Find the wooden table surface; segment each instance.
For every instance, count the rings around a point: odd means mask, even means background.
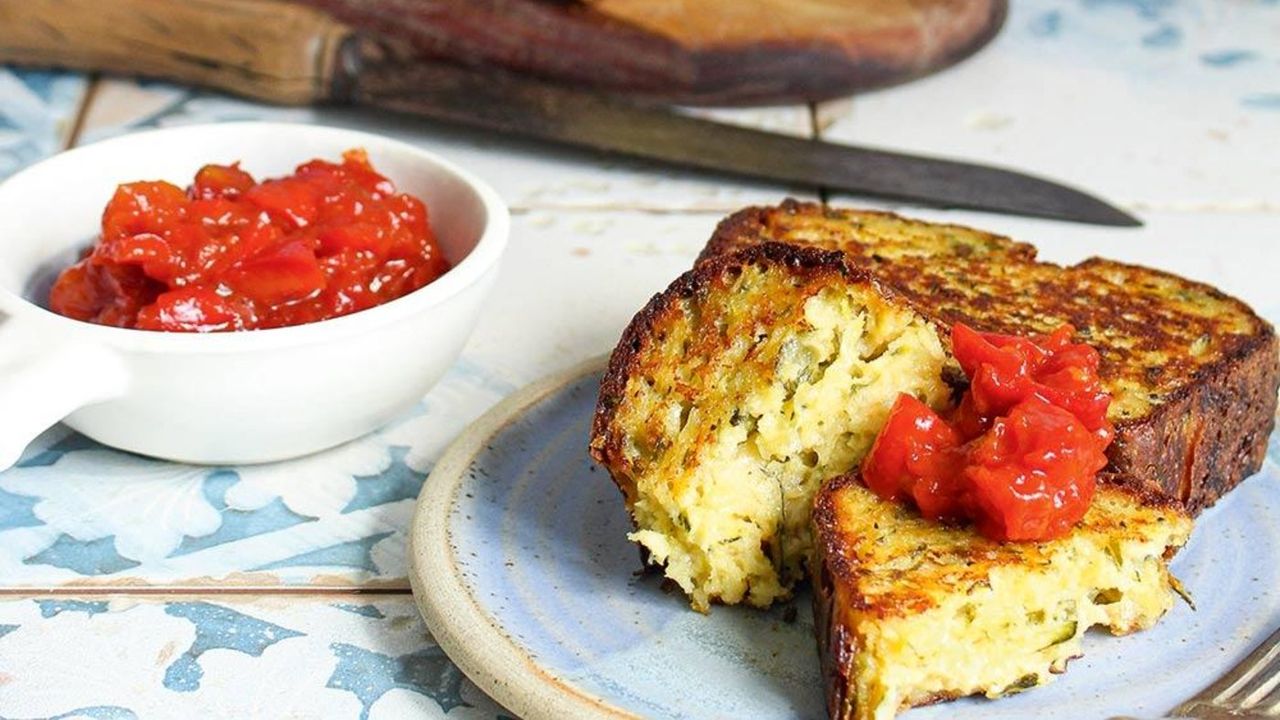
[[[446,156],[493,183],[514,210],[513,237],[497,290],[460,362],[411,414],[371,437],[304,460],[250,468],[202,468],[142,460],[104,449],[60,427],[48,432],[0,484],[0,718],[52,718],[503,717],[505,712],[466,681],[428,636],[417,615],[406,583],[404,536],[417,492],[447,442],[473,418],[525,383],[609,349],[639,305],[687,267],[721,215],[747,204],[777,202],[786,192],[760,185],[681,176],[655,167],[353,111],[272,108],[158,83],[0,69],[0,177],[67,147],[151,127],[246,118],[351,126],[401,137]],[[911,214],[972,224],[1039,244],[1046,258],[1070,262],[1095,254],[1153,265],[1210,282],[1246,300],[1274,322],[1280,319],[1280,8],[1275,0],[1018,0],[1002,36],[968,63],[913,84],[823,105],[708,112],[720,119],[796,134],[1006,164],[1089,188],[1140,214],[1144,229],[1110,229],[963,212],[900,208]],[[908,713],[909,718],[945,717],[945,706]],[[890,206],[835,196],[832,203]]]

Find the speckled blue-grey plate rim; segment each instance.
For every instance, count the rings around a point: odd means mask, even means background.
[[[739,717],[825,717],[807,590],[782,609],[716,608],[709,617],[690,612],[680,593],[662,593],[659,576],[637,574],[640,559],[624,536],[631,526],[612,482],[588,461],[585,450],[597,384],[606,360],[599,356],[516,392],[466,429],[448,449],[423,486],[410,531],[410,580],[418,607],[436,640],[472,681],[513,712],[525,718]],[[1231,666],[1280,623],[1280,480],[1280,432],[1272,435],[1265,469],[1200,517],[1191,543],[1174,560],[1173,570],[1197,593],[1198,611],[1180,603],[1153,629],[1118,639],[1096,632],[1086,636],[1084,654],[1062,681],[999,701],[970,698],[909,712],[917,720],[959,717],[981,718],[1159,716]]]
[[[430,632],[449,657],[479,688],[524,719],[576,717],[584,720],[630,718],[636,717],[547,673],[487,616],[463,581],[450,543],[449,512],[458,493],[462,491],[473,461],[493,436],[515,421],[530,407],[584,376],[602,372],[609,356],[596,356],[525,387],[504,399],[465,429],[446,450],[422,486],[412,519],[409,537],[409,579],[415,601]]]

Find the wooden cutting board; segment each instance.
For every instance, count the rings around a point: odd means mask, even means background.
[[[470,65],[495,65],[581,87],[591,87],[653,101],[695,104],[763,104],[818,100],[903,81],[943,68],[974,52],[994,36],[1006,16],[1007,0],[296,0],[326,10],[349,24],[403,40],[426,58],[447,58]]]

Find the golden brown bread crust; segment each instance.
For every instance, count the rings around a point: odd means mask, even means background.
[[[1269,324],[1265,326],[1267,332],[1256,336],[1217,363],[1195,374],[1188,383],[1145,418],[1117,424],[1116,440],[1108,452],[1109,465],[1102,475],[1105,481],[1126,486],[1175,501],[1194,517],[1259,469],[1265,460],[1268,438],[1274,428],[1280,367],[1276,338]]]
[[[837,209],[787,198],[778,206],[744,208],[722,219],[697,259],[698,263],[764,242],[788,242],[842,252],[866,265],[892,260],[896,251],[907,250],[931,256],[983,257],[1007,261],[1034,261],[1037,251],[1034,246],[994,234],[962,226],[914,220],[883,211]],[[940,232],[953,234],[947,244],[940,243],[930,251],[918,241],[924,235],[936,235]],[[824,232],[823,226],[830,222],[839,223],[841,232],[837,235]],[[904,229],[911,233],[905,240],[901,234]]]
[[[882,618],[914,615],[933,607],[932,601],[911,584],[896,580],[884,587],[875,587],[874,600],[860,594],[863,590],[855,581],[865,574],[882,568],[863,569],[852,554],[855,543],[839,519],[835,502],[844,488],[863,485],[857,470],[835,477],[825,483],[815,498],[812,521],[816,530],[815,547],[816,565],[828,571],[830,583],[855,588],[847,607]],[[960,557],[948,577],[949,588],[957,591],[981,581],[989,568],[1004,565],[1044,565],[1052,552],[1051,543],[1023,542],[1004,543],[985,539],[970,530],[971,538],[965,540],[958,551],[949,537],[945,543],[936,540],[924,551],[931,561],[938,562],[944,557]],[[1161,514],[1186,514],[1176,503],[1125,487],[1112,487],[1096,495],[1110,513],[1119,498],[1129,510],[1123,515],[1092,511],[1078,527],[1087,527],[1088,532],[1118,538],[1133,535],[1146,535],[1142,527],[1162,522]],[[817,582],[814,591],[822,596],[823,582]],[[931,531],[946,525],[928,524]],[[919,518],[915,510],[901,511]]]
[[[1101,353],[1103,383],[1114,397],[1111,418],[1118,430],[1103,478],[1179,502],[1189,513],[1196,514],[1260,468],[1274,423],[1280,372],[1280,354],[1274,329],[1246,305],[1212,287],[1157,270],[1095,258],[1067,268],[1035,260],[1035,247],[961,227],[911,221],[886,213],[841,210],[788,200],[778,207],[745,209],[723,220],[698,259],[698,263],[763,242],[785,242],[843,252],[943,327],[962,321],[981,330],[1010,333],[1044,332],[1068,321]]]
[[[1005,569],[1032,574],[1075,554],[1060,547],[1071,538],[1048,543],[994,543],[961,528],[946,529],[918,519],[903,521],[903,515],[915,515],[891,503],[858,501],[859,494],[870,497],[855,471],[830,479],[816,495],[812,518],[815,534],[811,566],[815,628],[830,717],[842,720],[869,716],[865,698],[855,696],[872,674],[886,672],[883,657],[860,669],[855,660],[860,653],[873,653],[874,640],[867,635],[869,627],[893,621],[940,620],[934,612],[949,598],[973,598],[975,589],[992,587],[994,572]],[[1190,532],[1191,522],[1180,508],[1145,496],[1122,486],[1100,490],[1094,505],[1075,533],[1080,533],[1079,548],[1098,547],[1099,538],[1115,543],[1103,563],[1121,563],[1122,544],[1150,541],[1163,548],[1166,561]],[[1125,634],[1147,627],[1155,618],[1130,617],[1101,623],[1115,634]],[[908,701],[912,707],[952,699],[964,693],[952,692],[917,694]],[[1048,667],[1049,673],[1060,673],[1066,666]],[[898,562],[909,555],[912,562]],[[853,505],[841,505],[853,497]],[[1014,590],[1006,582],[1004,592]]]
[[[847,548],[822,530],[839,526],[833,497],[839,488],[858,480],[854,473],[834,478],[826,484],[815,499],[812,521],[819,532],[815,538],[814,553],[810,568],[813,599],[814,626],[829,718],[840,720],[853,716],[857,698],[853,696],[851,677],[853,661],[859,650],[856,636],[848,626],[837,619],[838,583],[845,582],[856,573],[853,561],[845,552]]]
[[[850,282],[873,283],[879,286],[867,271],[851,266],[841,253],[779,243],[765,243],[755,245],[740,252],[703,262],[679,277],[664,291],[655,295],[629,323],[611,356],[603,379],[593,420],[589,449],[591,456],[608,470],[631,508],[636,499],[634,482],[630,480],[630,463],[622,451],[623,431],[613,420],[626,391],[627,382],[638,369],[641,354],[647,344],[662,341],[653,335],[665,318],[682,300],[705,294],[715,279],[746,265],[758,263],[778,266],[803,276],[836,274]]]

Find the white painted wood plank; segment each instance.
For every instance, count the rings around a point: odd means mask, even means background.
[[[823,106],[818,115],[823,138],[1010,166],[1090,189],[1115,202],[1135,209],[1206,211],[1236,210],[1280,212],[1280,3],[1204,0],[1181,2],[1077,2],[1073,0],[1017,0],[1005,27],[992,45],[952,69],[915,82]]]

